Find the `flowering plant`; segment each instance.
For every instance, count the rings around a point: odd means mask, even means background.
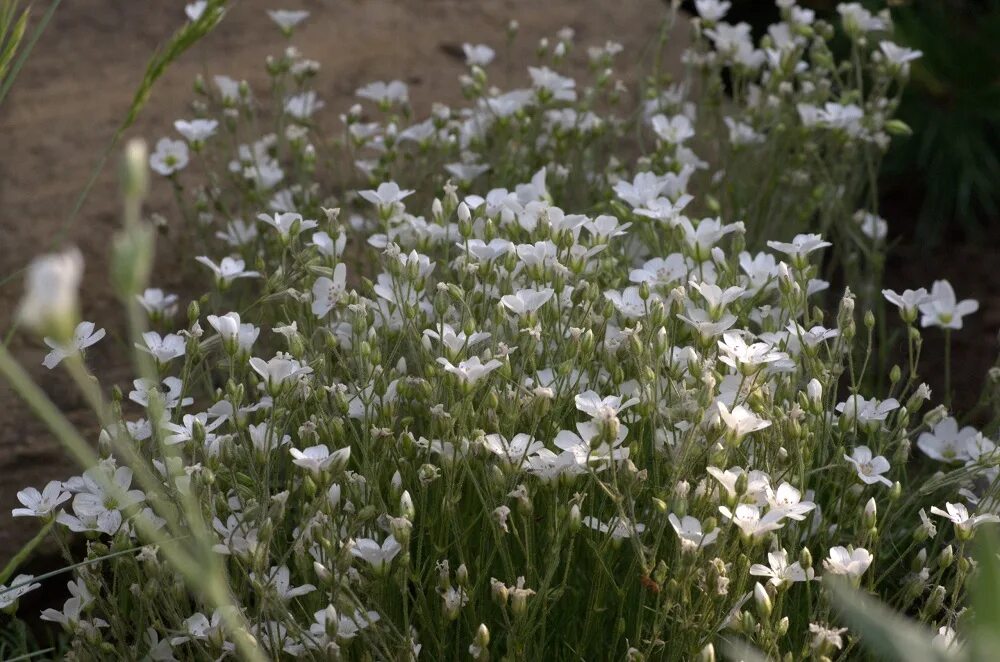
[[[404,83],[373,83],[357,91],[386,121],[367,122],[361,106],[348,111],[340,149],[320,155],[315,115],[324,104],[308,86],[319,66],[292,49],[268,63],[275,91],[284,95],[271,134],[249,138],[264,116],[248,86],[224,77],[199,88],[198,119],[176,125],[184,141],[159,142],[148,163],[178,189],[182,213],[205,250],[197,258],[213,288],[177,322],[177,298],[134,280],[122,283],[141,378],[106,402],[89,376],[81,352],[100,338],[93,324],[66,331],[75,315],[75,258],[41,261],[32,273],[59,290],[48,307],[30,290],[25,305],[42,330],[63,330],[50,344],[103,417],[97,457],[65,427],[58,433],[89,467],[81,476],[22,491],[14,515],[39,517],[63,543],[75,531],[89,540],[63,609],[41,614],[68,630],[78,659],[246,659],[549,658],[712,659],[719,644],[741,637],[770,657],[823,659],[850,654],[859,637],[839,624],[824,578],[841,579],[938,628],[951,646],[972,568],[965,547],[980,526],[995,521],[996,445],[973,428],[960,429],[940,406],[920,415],[931,395],[917,373],[922,325],[956,329],[975,308],[947,286],[885,297],[899,306],[908,341],[907,369],[872,363],[874,316],[865,314],[860,331],[850,290],[827,312],[821,259],[833,245],[811,229],[830,229],[827,213],[843,213],[855,229],[852,159],[884,146],[892,103],[877,86],[866,96],[837,87],[845,67],[824,60],[829,29],[788,0],[780,1],[784,18],[758,48],[742,27],[723,22],[728,3],[702,0],[687,64],[721,86],[721,70],[731,71],[732,114],[715,123],[680,87],[651,89],[636,126],[653,148],[636,158],[613,148],[629,124],[609,110],[622,95],[609,67],[618,45],[589,49],[596,77],[587,87],[555,70],[575,45],[570,30],[545,43],[527,88],[502,93],[486,84],[492,48],[467,45],[469,108],[435,108],[430,119],[414,123]],[[805,193],[798,162],[766,173],[781,185],[750,205],[744,187],[754,176],[740,150],[802,148],[802,162],[818,159],[842,189]],[[841,8],[845,26],[872,68],[900,74],[907,59],[883,37],[889,22],[849,3]],[[115,256],[122,265],[143,260],[147,223],[130,216]],[[712,166],[693,150],[715,152],[704,126],[728,126],[729,146]],[[768,235],[792,208],[802,211],[803,232]],[[36,581],[22,575],[0,594],[9,606]],[[291,37],[304,14],[272,11],[271,18]],[[369,182],[350,186],[347,162]],[[201,184],[184,182],[200,162]],[[914,441],[928,459],[911,461]]]

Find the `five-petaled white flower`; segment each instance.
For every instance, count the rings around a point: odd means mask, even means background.
[[[194,259],[212,270],[216,277],[217,282],[221,285],[227,285],[237,278],[253,278],[261,276],[259,272],[246,270],[246,266],[244,260],[240,258],[224,257],[218,265],[206,256],[199,256]]]
[[[152,355],[158,363],[164,364],[175,358],[184,356],[186,350],[185,339],[179,334],[167,334],[163,336],[154,331],[143,332],[143,344],[135,343],[139,349]]]
[[[268,15],[279,27],[284,33],[290,33],[292,30],[309,16],[309,12],[304,10],[268,10]]]
[[[887,459],[882,455],[874,456],[868,446],[861,445],[855,448],[850,456],[844,455],[845,460],[854,466],[861,481],[869,485],[879,482],[891,488],[892,482],[884,475],[891,467]]]
[[[276,229],[282,238],[288,238],[293,229],[300,232],[312,229],[318,226],[317,221],[311,220],[304,220],[300,214],[291,212],[277,213],[270,215],[262,213],[258,215],[258,220],[267,224]]]
[[[404,104],[408,102],[408,88],[406,84],[398,80],[394,80],[387,83],[382,81],[375,81],[364,86],[355,91],[358,97],[370,100],[382,105],[389,105],[397,103]]]
[[[95,330],[95,323],[87,321],[82,321],[76,327],[72,338],[68,343],[62,344],[48,337],[42,340],[52,349],[43,360],[43,365],[51,370],[66,358],[77,354],[101,340],[106,335],[103,328]]]
[[[456,365],[442,357],[437,359],[437,362],[443,366],[445,370],[459,377],[462,381],[471,385],[503,365],[502,362],[496,359],[491,359],[484,364],[479,356],[474,356],[467,360],[461,361]]]
[[[390,208],[415,192],[415,191],[402,189],[393,181],[381,183],[375,190],[361,190],[358,193],[363,199],[375,205],[381,210]]]
[[[467,65],[472,66],[486,67],[495,59],[495,51],[491,47],[481,44],[474,45],[465,42],[462,46]]]
[[[390,535],[380,544],[374,539],[366,538],[356,539],[350,550],[352,555],[366,562],[377,572],[383,572],[397,555],[402,551],[402,547],[394,536]]]
[[[612,539],[617,541],[640,534],[645,530],[645,525],[641,523],[633,523],[616,517],[606,523],[592,516],[587,516],[582,519],[582,524],[601,533],[610,535]]]
[[[789,563],[786,550],[781,549],[774,552],[768,552],[768,565],[752,564],[749,570],[750,574],[755,576],[768,577],[768,582],[777,588],[793,583],[814,580],[814,568],[803,568],[800,562]]]
[[[267,589],[273,590],[280,600],[287,602],[293,598],[308,594],[316,590],[316,587],[311,584],[305,584],[295,587],[291,587],[290,576],[290,569],[286,566],[273,566],[267,574],[263,576],[258,576],[254,573],[250,573],[250,578],[261,583]]]
[[[188,120],[177,120],[174,124],[176,130],[190,143],[197,145],[202,143],[214,134],[218,126],[218,121],[214,120],[200,119]]]
[[[35,576],[27,574],[18,574],[11,582],[9,587],[0,583],[0,609],[6,609],[15,603],[22,596],[30,591],[39,588],[41,584],[33,581]]]
[[[151,315],[155,315],[165,317],[172,317],[176,312],[177,308],[178,296],[174,294],[167,293],[158,288],[146,288],[142,294],[136,294],[136,299],[141,306]]]
[[[979,308],[978,301],[971,299],[958,301],[951,285],[947,280],[939,280],[934,282],[929,297],[918,306],[922,315],[921,320],[921,327],[935,326],[945,329],[959,330],[963,328],[962,317],[976,312]]]
[[[63,484],[59,481],[50,481],[41,492],[32,486],[17,492],[17,498],[24,507],[12,509],[12,517],[49,517],[63,503],[72,498],[72,494],[63,489]]]
[[[528,288],[522,289],[513,294],[502,296],[501,301],[502,305],[515,314],[519,316],[534,313],[552,298],[555,292],[550,288],[544,288],[539,290]]]
[[[185,168],[189,161],[189,153],[187,143],[181,140],[175,140],[164,137],[157,142],[154,152],[150,154],[149,161],[150,168],[161,175],[169,176]]]
[[[682,549],[687,552],[696,551],[715,542],[720,530],[716,528],[709,532],[704,532],[701,522],[696,518],[690,515],[679,518],[673,513],[669,513],[668,520],[680,540]]]
[[[970,515],[967,508],[964,504],[946,502],[946,511],[934,506],[930,508],[930,513],[947,518],[964,534],[968,534],[975,528],[984,523],[995,523],[1000,522],[1000,516],[990,513],[975,515]]]
[[[959,429],[957,420],[952,417],[946,417],[940,421],[929,431],[921,433],[916,442],[921,451],[933,459],[943,462],[962,462],[970,459],[969,448],[979,433],[973,426],[966,426]]]
[[[719,512],[739,528],[745,537],[759,537],[784,526],[782,513],[773,511],[762,513],[760,507],[752,504],[738,504],[734,511],[725,506],[719,506]]]
[[[861,577],[871,564],[874,557],[869,551],[863,548],[850,549],[840,546],[830,548],[828,557],[823,563],[825,569],[831,574],[842,575],[856,581]]]
[[[297,360],[286,354],[280,352],[267,361],[257,357],[250,358],[249,362],[252,369],[265,380],[270,389],[278,388],[288,383],[296,381],[302,377],[313,372],[312,368],[307,365],[303,365]]]
[[[328,447],[324,445],[316,445],[302,450],[294,448],[289,449],[294,464],[307,470],[317,476],[325,471],[346,466],[351,454],[351,450],[349,446],[335,451],[331,453]]]
[[[338,263],[334,269],[332,279],[325,276],[320,277],[314,282],[312,290],[312,313],[318,317],[325,317],[346,295],[346,264]]]
[[[890,289],[883,289],[882,293],[886,300],[895,305],[899,310],[900,315],[905,322],[912,323],[916,320],[919,307],[930,298],[929,294],[925,288],[920,288],[916,290],[905,289],[902,293],[898,293]]]

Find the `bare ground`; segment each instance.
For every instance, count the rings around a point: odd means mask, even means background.
[[[107,282],[108,246],[118,221],[114,159],[105,169],[74,223],[64,224],[76,198],[124,114],[150,54],[181,25],[183,2],[120,0],[63,2],[0,112],[0,280],[23,267],[31,257],[51,246],[78,245],[88,260],[83,294],[85,319],[95,320],[108,329],[108,337],[88,353],[88,361],[106,383],[127,384],[126,348],[121,336],[121,314]],[[508,21],[515,17],[522,27],[511,54],[500,54],[519,68],[530,61],[537,41],[564,26],[574,27],[580,47],[618,40],[626,47],[618,68],[627,71],[656,36],[664,4],[655,0],[481,0],[323,0],[278,2],[239,0],[216,31],[180,59],[156,85],[148,105],[130,134],[153,140],[168,133],[174,119],[185,116],[195,75],[224,73],[259,86],[265,83],[263,63],[267,55],[280,53],[286,42],[263,12],[276,6],[310,9],[312,16],[293,41],[306,55],[322,63],[317,88],[332,116],[350,106],[353,89],[370,80],[398,78],[408,81],[418,113],[433,101],[460,102],[456,78],[464,68],[452,53],[462,42],[489,43],[501,50]],[[17,490],[77,471],[52,437],[4,383],[0,387],[0,565],[35,531],[35,522],[11,520]],[[70,420],[93,429],[94,425],[80,397],[59,371],[48,372],[40,364],[46,348],[25,334],[17,334],[9,346]],[[155,284],[176,290],[184,288],[177,250],[167,241],[160,241]],[[21,289],[20,276],[0,285],[0,332],[9,328]],[[165,185],[156,187],[149,208],[175,220]],[[678,53],[680,39],[669,50]],[[335,130],[335,120],[324,125]]]

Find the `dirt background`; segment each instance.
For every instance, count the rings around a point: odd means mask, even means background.
[[[73,225],[64,225],[76,199],[123,116],[154,48],[165,42],[184,20],[182,0],[74,0],[62,3],[0,111],[0,280],[13,273],[55,241],[57,246],[78,245],[87,262],[83,291],[84,317],[106,328],[109,336],[88,352],[88,360],[105,384],[127,384],[130,371],[120,358],[125,354],[120,311],[106,279],[109,241],[118,224],[116,159],[109,161]],[[566,25],[575,29],[580,49],[614,39],[626,45],[618,65],[624,72],[656,34],[664,5],[657,0],[396,0],[337,0],[289,1],[236,0],[219,28],[174,64],[157,84],[136,126],[129,133],[153,141],[172,132],[172,120],[187,116],[195,75],[223,74],[245,79],[259,88],[267,82],[262,66],[267,55],[280,53],[287,42],[264,14],[269,8],[308,9],[313,14],[293,40],[305,55],[322,63],[316,89],[326,103],[324,127],[339,130],[335,116],[350,106],[354,89],[371,80],[399,78],[407,82],[419,115],[434,101],[458,104],[462,98],[455,79],[465,69],[454,53],[462,42],[491,44],[500,56],[492,76],[503,88],[524,78],[520,66],[531,61],[537,41]],[[19,489],[66,477],[77,471],[48,432],[4,383],[0,385],[0,566],[36,531],[36,523],[9,517]],[[51,372],[40,366],[47,349],[27,334],[17,334],[9,346],[55,402],[77,424],[95,428],[83,402],[58,369]],[[178,253],[168,239],[159,241],[154,285],[184,292]],[[0,286],[0,332],[8,330],[23,286],[20,275]],[[176,221],[167,186],[158,183],[148,207]],[[519,21],[520,31],[511,54],[503,53],[506,26],[511,18]],[[681,29],[671,51],[684,48]]]

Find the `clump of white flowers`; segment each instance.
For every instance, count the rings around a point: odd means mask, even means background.
[[[501,92],[488,81],[493,49],[467,43],[466,108],[434,107],[428,119],[414,120],[405,83],[380,81],[357,90],[364,105],[345,110],[339,147],[327,155],[321,100],[309,86],[319,66],[293,48],[268,63],[280,117],[268,117],[247,87],[225,77],[199,87],[198,118],[176,125],[184,139],[158,142],[150,165],[173,181],[190,176],[183,201],[212,290],[177,320],[177,298],[154,288],[133,293],[151,328],[132,340],[149,370],[125,398],[117,391],[100,443],[100,461],[79,477],[20,492],[16,515],[55,521],[55,536],[82,531],[90,542],[65,607],[42,616],[65,627],[78,659],[208,659],[256,653],[266,659],[607,659],[711,659],[720,637],[738,634],[772,658],[825,659],[856,644],[856,634],[840,626],[821,579],[835,574],[939,628],[954,629],[972,569],[964,543],[997,518],[989,487],[998,475],[994,441],[935,410],[920,418],[930,393],[917,374],[918,320],[954,331],[975,308],[946,285],[885,296],[899,308],[909,336],[908,370],[882,375],[871,357],[873,319],[860,331],[850,291],[830,308],[821,265],[832,239],[878,251],[885,237],[855,222],[864,163],[886,147],[905,59],[890,47],[888,18],[849,4],[841,11],[854,58],[838,64],[827,46],[835,28],[789,0],[779,1],[783,19],[755,44],[746,26],[725,23],[728,2],[699,1],[694,44],[684,57],[694,79],[647,90],[635,127],[612,66],[620,47],[612,42],[588,50],[595,77],[580,82],[558,71],[576,45],[571,29],[544,42],[522,88]],[[222,595],[185,584],[170,565],[189,540],[207,540],[206,576],[222,578]],[[101,339],[90,323],[59,342],[48,365]],[[610,148],[629,131],[639,131],[646,149],[638,158]],[[3,606],[38,584],[22,576],[0,592]],[[306,12],[271,12],[280,29],[291,36]],[[24,315],[41,320],[46,313],[32,283]],[[56,315],[75,308],[75,294],[67,284]]]

